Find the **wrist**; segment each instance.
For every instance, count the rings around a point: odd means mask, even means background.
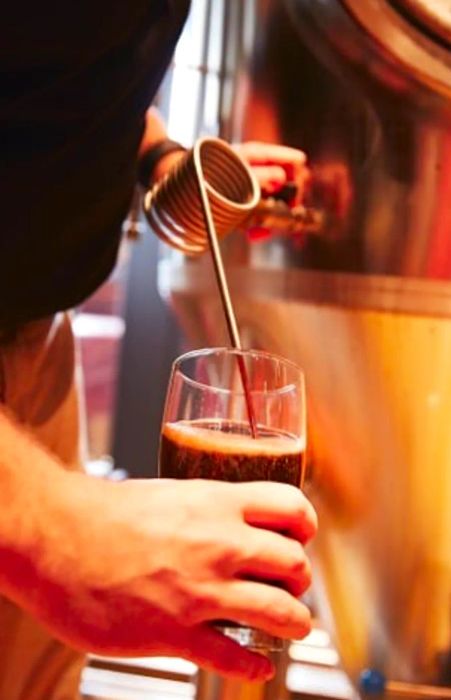
[[[137,178],[139,183],[146,189],[168,172],[171,168],[183,155],[187,150],[182,144],[167,138],[155,142],[144,150],[140,155],[138,162],[138,173]]]

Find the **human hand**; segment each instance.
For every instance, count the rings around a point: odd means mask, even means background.
[[[40,509],[42,515],[40,544],[35,553],[33,593],[18,602],[27,607],[58,637],[79,648],[96,653],[127,656],[161,654],[182,656],[206,668],[240,678],[264,680],[272,675],[272,666],[265,657],[238,646],[211,626],[212,621],[220,618],[248,624],[283,638],[300,638],[310,631],[310,613],[297,599],[310,584],[310,566],[302,546],[316,533],[316,516],[311,505],[298,489],[288,485],[263,482],[239,484],[211,481],[184,481],[158,480],[115,483],[92,480],[80,475],[64,474],[64,488],[55,502]]]
[[[259,183],[263,193],[267,195],[274,195],[288,183],[294,183],[298,188],[291,204],[296,205],[302,202],[305,188],[310,178],[310,172],[306,164],[306,156],[301,150],[286,146],[255,141],[250,141],[234,145],[234,149],[249,163]]]

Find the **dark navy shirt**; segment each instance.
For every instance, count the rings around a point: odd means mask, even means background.
[[[145,113],[154,96],[170,60],[189,7],[189,0],[8,0],[0,9],[0,326],[41,317],[76,304],[89,295],[107,276],[114,264],[120,239],[121,224],[127,212],[136,177],[136,156],[143,130]]]

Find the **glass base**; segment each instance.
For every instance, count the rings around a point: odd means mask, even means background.
[[[215,622],[215,627],[225,635],[242,646],[248,648],[263,651],[283,651],[285,648],[285,640],[262,631],[255,628],[237,625],[233,623],[225,621]]]

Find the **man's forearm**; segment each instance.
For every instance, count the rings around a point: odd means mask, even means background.
[[[151,107],[146,114],[146,118],[145,127],[140,146],[139,154],[141,155],[156,143],[166,138],[167,138],[167,132],[165,124],[160,114],[155,108]]]
[[[42,448],[24,428],[17,424],[4,410],[0,409],[0,592],[20,602],[28,594],[26,590],[31,585],[42,544],[42,536],[46,529],[44,518],[51,495],[63,488],[64,472],[56,459]]]
[[[157,110],[152,107],[147,111],[145,128],[139,151],[139,156],[141,157],[152,147],[168,138],[165,124]],[[178,161],[182,157],[184,152],[181,146],[179,150],[175,150],[164,155],[159,159],[154,168],[149,182],[143,183],[146,187],[150,187],[167,173]]]

